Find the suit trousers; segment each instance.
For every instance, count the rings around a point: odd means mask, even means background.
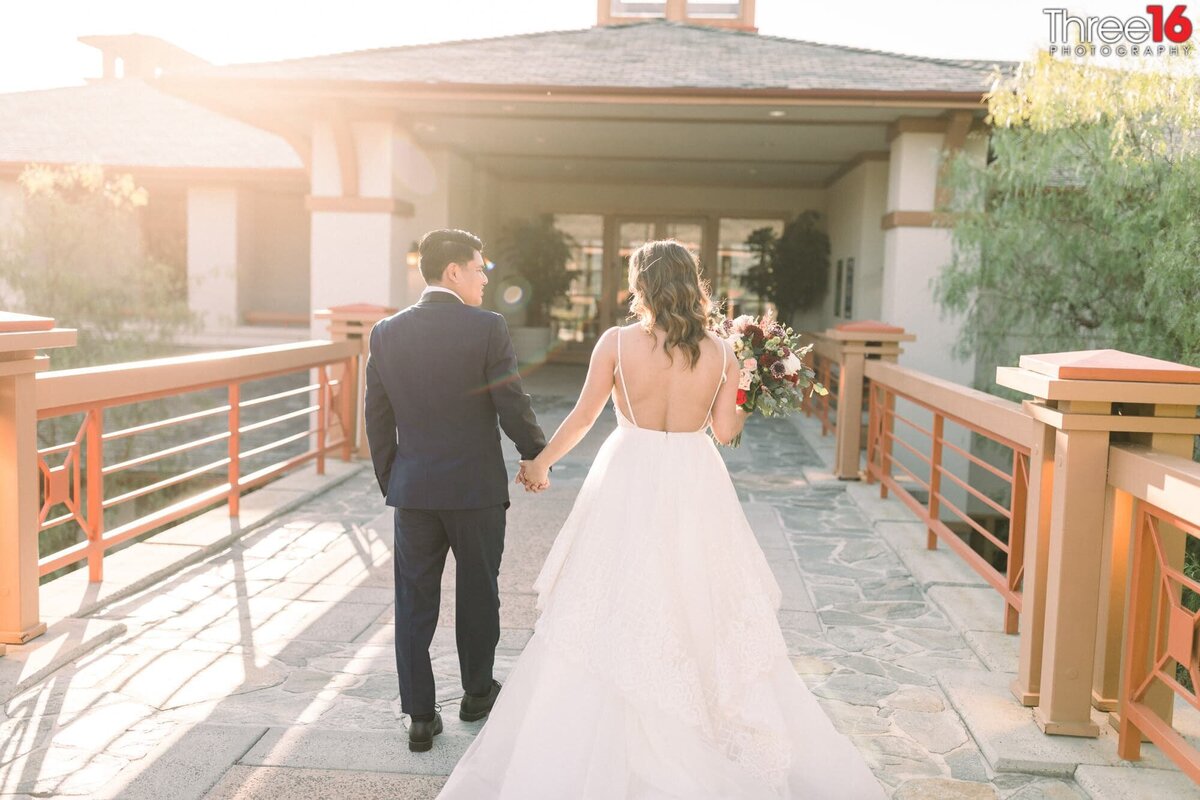
[[[439,616],[442,577],[448,548],[454,553],[456,568],[455,629],[463,691],[482,696],[491,689],[495,651],[500,634],[498,574],[504,545],[506,510],[504,503],[484,508],[445,510],[396,509],[394,558],[396,603],[395,624],[395,647],[402,710],[409,715],[433,713],[436,693],[429,651]]]

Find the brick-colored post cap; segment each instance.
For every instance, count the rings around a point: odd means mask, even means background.
[[[1052,378],[1066,380],[1120,381],[1155,383],[1200,384],[1200,368],[1112,349],[1100,349],[1055,353],[1022,355],[1019,360],[1020,367]]]
[[[0,311],[0,333],[19,333],[47,331],[54,329],[55,322],[53,318],[29,315],[11,312]]]

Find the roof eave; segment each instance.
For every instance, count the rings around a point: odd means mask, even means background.
[[[233,76],[164,76],[161,80],[167,90],[186,95],[195,90],[202,95],[220,86],[228,91],[230,82],[261,99],[261,93],[303,95],[349,99],[355,97],[445,99],[480,99],[553,102],[595,101],[648,103],[658,101],[667,102],[757,104],[772,102],[787,104],[862,105],[951,108],[983,108],[985,91],[913,90],[815,89],[720,87],[652,87],[488,84],[281,78],[248,78]]]

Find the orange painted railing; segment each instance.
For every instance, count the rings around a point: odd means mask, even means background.
[[[810,394],[804,398],[804,411],[809,416],[815,415],[821,423],[821,434],[824,436],[836,433],[837,393],[840,377],[839,365],[836,361],[813,348],[813,366],[816,373],[816,379],[830,391],[823,395]]]
[[[1034,431],[1032,420],[1014,403],[887,362],[873,361],[864,369],[869,380],[869,413],[867,451],[867,480],[880,482],[881,498],[892,492],[928,527],[927,548],[935,549],[939,541],[946,544],[1003,597],[1005,605],[1005,632],[1017,633],[1024,560],[1026,498],[1028,491],[1030,448]],[[1008,469],[1000,469],[947,438],[945,428],[947,421],[1005,447],[1010,453]],[[952,484],[1001,518],[1009,532],[1005,541],[948,498],[946,489]],[[986,540],[1003,555],[1004,567],[999,569],[962,539],[945,521],[946,514]],[[1005,484],[1008,503],[1002,505],[970,481],[971,465]],[[896,399],[903,399],[929,413],[932,420],[928,428],[896,411]],[[947,450],[961,456],[969,466],[966,480],[945,465]],[[893,454],[897,445],[926,466],[924,478]],[[925,501],[918,499],[911,490],[914,485],[926,491]]]
[[[42,486],[38,523],[40,533],[65,525],[76,525],[84,540],[38,559],[38,572],[44,575],[86,559],[91,581],[102,580],[104,553],[113,546],[166,525],[207,506],[228,502],[230,516],[238,516],[241,494],[314,460],[318,474],[323,474],[326,454],[339,450],[343,460],[350,460],[354,446],[356,381],[361,347],[355,341],[310,342],[47,373],[37,376],[36,389],[39,422],[82,413],[82,421],[72,439],[37,450],[37,468]],[[106,429],[105,413],[117,407],[213,389],[224,392],[224,403],[119,429]],[[111,477],[129,470],[150,466],[225,441],[223,456],[115,494],[105,490]],[[214,474],[225,480],[106,530],[104,513],[128,503]],[[197,423],[210,423],[203,435],[116,462],[105,457],[106,449],[118,440],[152,434],[161,435]],[[246,384],[283,376],[299,376],[301,385],[249,398],[242,396]],[[283,457],[244,475],[242,467],[248,459],[303,444],[302,452]],[[242,437],[303,422],[304,428],[245,449]],[[249,408],[268,417],[247,423],[242,417]]]
[[[1118,752],[1122,758],[1138,760],[1143,736],[1156,745],[1194,781],[1200,782],[1200,753],[1172,724],[1171,710],[1176,696],[1200,710],[1200,665],[1197,647],[1200,613],[1184,604],[1184,593],[1200,598],[1200,583],[1184,574],[1181,557],[1186,539],[1200,537],[1200,464],[1142,446],[1121,444],[1110,447],[1108,506],[1113,509],[1111,524],[1113,532],[1127,532],[1132,524],[1131,569],[1121,664],[1122,676]]]

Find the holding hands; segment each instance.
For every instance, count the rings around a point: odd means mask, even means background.
[[[520,461],[520,469],[515,481],[524,485],[527,492],[540,492],[549,487],[548,468],[537,459]]]

